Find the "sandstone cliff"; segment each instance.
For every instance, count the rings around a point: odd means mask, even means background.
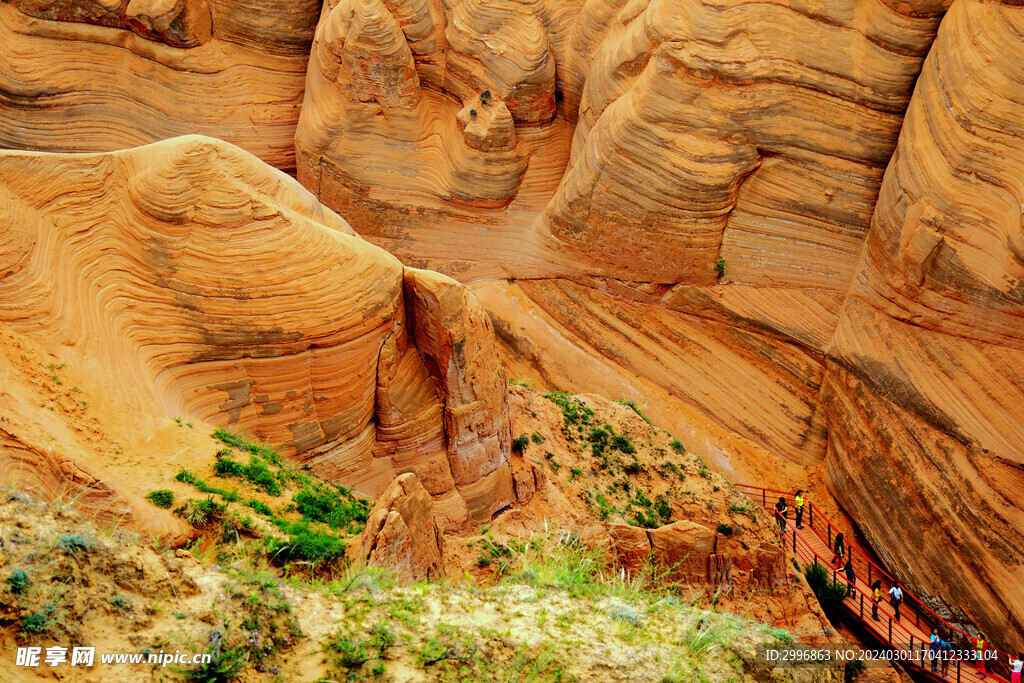
[[[866,248],[829,349],[830,360],[822,395],[830,429],[827,475],[830,485],[892,569],[932,595],[958,605],[989,634],[1024,634],[1024,501],[1024,245],[1024,190],[1019,182],[1024,171],[1024,80],[1018,67],[1024,57],[1024,13],[1020,8],[972,1],[955,3],[944,21],[918,83],[895,154],[885,176]]]
[[[122,428],[140,438],[164,416],[185,416],[247,432],[283,447],[283,454],[310,464],[318,473],[372,494],[380,490],[399,472],[417,471],[439,503],[437,514],[446,527],[484,518],[513,500],[503,377],[488,320],[472,295],[446,276],[404,269],[395,258],[355,236],[345,222],[321,206],[293,180],[233,146],[207,138],[187,137],[120,153],[85,155],[0,153],[3,234],[0,243],[0,324],[11,343],[44,350],[84,375],[103,415],[124,415]],[[21,448],[50,456],[19,460],[45,478],[61,478],[55,471],[76,470],[74,436],[56,453],[43,436],[31,433],[38,418],[6,422],[3,453],[8,462]],[[19,403],[9,387],[31,384],[32,364],[4,363],[6,403]]]
[[[326,203],[350,215],[360,232],[409,263],[441,270],[470,283],[495,323],[509,370],[559,387],[644,399],[655,418],[682,433],[710,435],[694,449],[734,478],[768,477],[786,488],[822,462],[830,485],[886,561],[914,587],[965,610],[963,617],[1005,637],[1023,634],[1017,593],[1024,567],[1021,535],[1021,379],[1022,253],[1019,128],[1021,9],[1009,4],[972,2],[834,3],[813,10],[794,3],[601,2],[552,9],[549,3],[447,3],[431,11],[434,41],[426,43],[391,5],[341,2],[345,17],[395,15],[387,55],[402,53],[401,98],[374,98],[376,85],[351,77],[373,57],[340,58],[338,71],[311,63],[308,98],[297,134],[300,179]],[[370,158],[350,163],[361,149],[384,155],[397,139],[411,166],[384,170]],[[500,102],[499,115],[480,116],[479,96],[485,88]],[[525,172],[494,155],[512,150],[528,162]],[[460,177],[454,167],[487,163],[487,173]],[[333,19],[323,19],[315,44],[327,45]],[[511,46],[501,32],[513,25],[524,39]],[[418,158],[438,159],[426,173]]]
[[[203,133],[235,143],[280,169],[294,168],[293,135],[299,115],[309,47],[320,4],[312,1],[262,3],[249,0],[207,0],[88,2],[80,0],[13,0],[0,6],[0,147],[52,151],[105,151],[130,147],[189,133]]]

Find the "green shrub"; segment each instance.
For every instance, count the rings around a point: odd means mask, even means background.
[[[11,592],[18,595],[26,593],[29,583],[29,579],[27,573],[23,570],[18,569],[11,572],[6,581]]]
[[[718,258],[715,262],[714,268],[719,278],[724,277],[726,273],[725,261],[724,258]]]
[[[670,442],[671,448],[680,454],[685,453],[685,448],[683,444],[679,439],[673,438]]]
[[[110,601],[113,606],[117,608],[122,610],[126,609],[130,606],[128,601],[120,595],[114,595]]]
[[[563,433],[573,438],[571,427],[576,427],[580,431],[584,425],[590,424],[590,420],[594,414],[594,410],[583,404],[581,400],[565,392],[553,391],[544,394],[544,397],[559,406],[563,415]]]
[[[327,639],[327,648],[335,654],[334,660],[336,665],[346,668],[354,668],[359,667],[371,658],[365,643],[353,640],[339,634],[334,634]]]
[[[280,495],[281,491],[280,483],[277,478],[264,464],[258,457],[252,457],[249,464],[244,469],[244,478],[255,486],[262,489],[271,495],[276,496]]]
[[[270,507],[261,501],[255,499],[251,499],[245,504],[261,515],[270,516],[272,515],[272,511]]]
[[[224,428],[219,428],[211,435],[226,445],[245,451],[262,458],[274,464],[280,464],[280,458],[277,453],[276,449],[269,445],[255,440],[251,440],[235,434]]]
[[[519,436],[514,438],[512,442],[512,449],[521,453],[525,453],[527,447],[529,443],[529,438],[525,433]]]
[[[622,435],[615,435],[612,442],[612,446],[617,449],[626,454],[632,454],[637,451],[631,442],[628,436]]]
[[[159,508],[168,509],[174,504],[174,494],[171,490],[164,489],[154,490],[147,494],[146,498]]]
[[[369,514],[369,502],[356,498],[347,490],[341,490],[325,485],[317,485],[304,488],[292,496],[298,511],[305,519],[324,523],[332,528],[349,530],[355,533],[355,525],[365,523]]]
[[[544,442],[544,438],[539,433],[535,432],[531,434],[531,440],[536,444],[540,444]]]
[[[734,532],[734,527],[730,525],[719,523],[716,529],[717,533],[726,536],[731,536]]]
[[[243,476],[244,469],[242,465],[229,457],[218,454],[216,462],[214,466],[214,471],[216,475],[223,478],[234,477],[239,477]]]
[[[847,596],[848,588],[846,583],[839,579],[833,580],[828,568],[823,563],[815,563],[807,566],[805,573],[806,580],[816,596],[824,612],[832,619],[838,618],[843,603]]]
[[[668,524],[671,520],[671,505],[667,497],[665,494],[658,496],[655,502],[655,507],[661,519],[663,524]]]
[[[624,473],[628,475],[636,475],[643,472],[643,466],[634,454],[632,461],[625,464],[623,468]]]
[[[297,561],[307,562],[317,567],[332,564],[344,558],[346,546],[343,540],[333,535],[311,529],[306,525],[292,525],[288,535],[288,539],[279,539],[275,538],[268,541],[268,551],[272,560],[279,564],[289,563]]]
[[[481,92],[479,100],[482,105],[487,105],[490,101],[492,97],[491,91],[488,89],[486,89]]]
[[[176,509],[175,514],[181,517],[194,527],[202,527],[221,521],[227,505],[218,503],[210,497],[206,499],[190,499]]]
[[[57,618],[53,616],[56,611],[56,606],[52,603],[47,603],[40,611],[23,618],[20,624],[20,628],[23,633],[34,634],[39,634],[46,631],[57,622]]]
[[[654,529],[661,526],[660,518],[655,510],[646,508],[642,508],[634,513],[634,519],[636,526],[649,529]]]
[[[86,550],[93,545],[93,541],[81,534],[67,534],[59,536],[57,546],[69,554],[74,554],[81,551]]]

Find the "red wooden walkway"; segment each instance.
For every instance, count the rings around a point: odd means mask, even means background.
[[[930,635],[933,628],[939,628],[939,634],[947,639],[955,652],[974,651],[970,635],[952,626],[902,586],[904,599],[900,608],[901,619],[896,621],[887,590],[896,582],[848,539],[844,537],[855,574],[854,592],[846,598],[843,606],[847,615],[856,621],[880,643],[895,651],[914,652],[903,663],[905,667],[935,681],[956,681],[960,683],[1005,683],[1009,677],[1010,659],[1006,653],[993,649],[988,654],[997,658],[986,660],[987,678],[983,679],[974,662],[957,659],[948,661],[947,678],[943,678],[940,665],[938,675],[930,671],[931,663],[927,656]],[[830,563],[835,554],[832,549],[836,528],[825,514],[810,501],[806,502],[802,530],[795,527],[794,493],[737,483],[736,487],[774,515],[774,506],[780,496],[785,498],[790,513],[782,538],[805,568],[812,564],[823,564],[836,580],[846,584],[843,559],[838,565]],[[872,618],[872,602],[870,586],[876,579],[881,581],[882,600],[879,604],[879,621]]]

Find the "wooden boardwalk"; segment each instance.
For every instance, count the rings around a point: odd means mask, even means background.
[[[849,553],[836,564],[832,563],[835,528],[825,514],[810,502],[806,503],[802,529],[795,528],[793,494],[749,485],[737,484],[737,488],[774,515],[774,505],[779,497],[785,497],[790,513],[782,540],[805,568],[813,564],[823,565],[837,582],[848,583],[843,569],[848,558],[852,563],[855,576],[854,589],[843,604],[846,613],[873,637],[884,648],[903,655],[900,659],[905,668],[936,682],[955,681],[959,683],[1005,683],[1009,676],[1009,655],[995,650],[989,650],[986,666],[988,672],[985,678],[968,656],[951,658],[946,662],[944,678],[942,662],[937,662],[938,673],[931,673],[932,662],[929,658],[929,638],[933,628],[939,628],[939,635],[947,639],[956,654],[966,654],[974,652],[970,636],[950,625],[903,587],[904,600],[900,608],[901,617],[898,621],[890,604],[888,591],[895,581],[846,538]],[[873,618],[870,586],[876,579],[881,581],[882,598],[878,607],[878,620]]]

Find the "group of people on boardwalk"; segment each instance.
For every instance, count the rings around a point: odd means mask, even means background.
[[[954,629],[950,628],[950,633],[944,636],[936,626],[932,631],[928,647],[928,664],[932,673],[945,679],[950,679],[949,670],[950,661],[957,658],[952,654],[959,648],[950,642]],[[837,531],[832,543],[833,556],[831,563],[834,569],[841,571],[847,584],[847,597],[856,594],[856,577],[853,563],[852,548],[847,542],[843,533]],[[984,635],[979,632],[971,641],[973,665],[983,680],[987,678],[988,670],[986,664],[992,654]],[[898,582],[892,581],[888,591],[888,600],[892,608],[892,615],[896,622],[902,621],[900,609],[904,599],[904,591]],[[871,616],[874,621],[883,621],[878,610],[883,597],[883,587],[881,578],[870,583],[870,598],[872,602]],[[773,507],[781,538],[787,533],[788,518],[788,507],[784,495]],[[1009,657],[1011,683],[1021,683],[1024,670],[1024,652]],[[806,502],[803,490],[797,490],[794,496],[795,524],[796,529],[804,529],[803,521]]]

